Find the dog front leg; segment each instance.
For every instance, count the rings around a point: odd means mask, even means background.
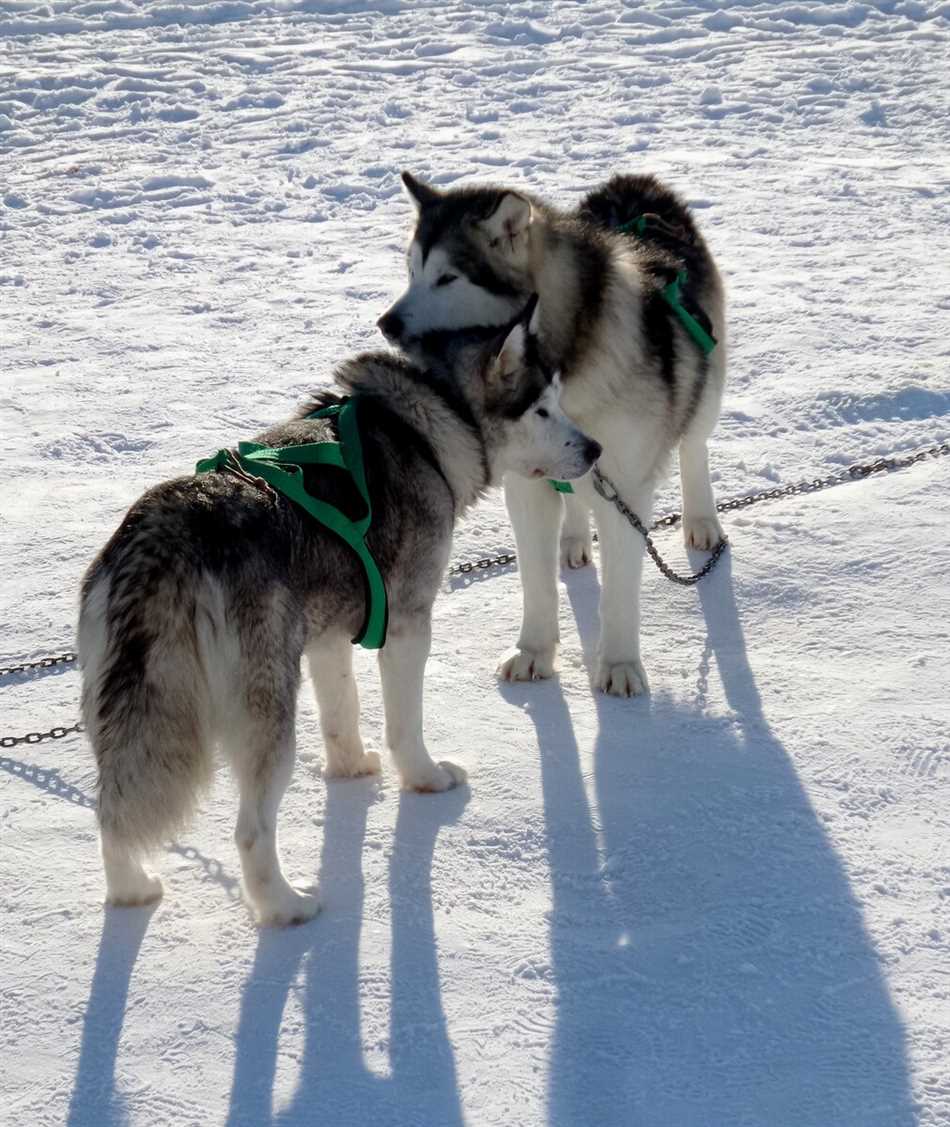
[[[643,538],[611,504],[598,496],[594,508],[601,544],[601,576],[602,590],[600,606],[601,630],[595,686],[610,695],[629,697],[647,692],[650,687],[640,659],[640,593],[645,545]],[[625,501],[648,527],[652,516],[653,484],[642,484],[631,488],[619,487]]]
[[[516,653],[502,662],[497,671],[501,680],[524,681],[548,678],[554,674],[557,646],[559,641],[557,576],[558,556],[558,537],[562,507],[561,496],[546,482],[531,481],[510,474],[505,477],[505,498],[516,541],[523,596],[522,626]]]
[[[380,773],[380,761],[377,753],[364,751],[359,730],[359,699],[352,666],[352,643],[346,635],[326,634],[312,640],[306,651],[319,710],[326,757],[325,778],[351,778]]]
[[[390,618],[385,646],[378,652],[385,711],[386,738],[404,789],[422,792],[439,792],[447,790],[465,781],[466,773],[462,768],[444,761],[437,763],[432,760],[425,746],[423,736],[423,686],[425,666],[431,642],[431,621],[428,614],[404,618]]]

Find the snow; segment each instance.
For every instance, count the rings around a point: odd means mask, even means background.
[[[492,668],[517,634],[520,592],[513,568],[448,583],[438,603],[426,695],[430,749],[469,768],[472,786],[439,797],[400,795],[393,781],[323,784],[314,705],[301,694],[299,767],[280,816],[287,871],[322,886],[325,910],[311,925],[287,932],[255,931],[238,896],[233,790],[224,775],[193,829],[160,858],[167,897],[154,911],[104,911],[93,816],[94,769],[82,738],[17,748],[0,760],[2,1120],[16,1125],[323,1124],[715,1127],[949,1127],[950,1114],[950,703],[948,699],[950,458],[901,472],[732,514],[727,562],[693,594],[646,576],[644,650],[653,696],[628,703],[592,696],[587,669],[597,630],[595,571],[564,576],[562,673],[557,683],[499,688]],[[0,11],[0,511],[0,665],[71,646],[79,576],[140,490],[286,414],[350,352],[379,344],[373,322],[400,287],[409,208],[398,187],[401,167],[440,182],[504,178],[567,203],[615,169],[653,170],[690,198],[730,283],[731,380],[712,457],[723,498],[950,438],[950,175],[948,171],[950,4],[655,0],[643,4],[270,2],[14,1]],[[78,673],[0,679],[1,735],[44,729],[77,716]],[[495,494],[457,532],[457,559],[494,554],[512,543],[501,497]],[[359,652],[365,735],[379,747],[382,709],[371,658]]]

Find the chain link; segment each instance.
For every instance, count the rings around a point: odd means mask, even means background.
[[[31,732],[21,736],[8,736],[0,737],[0,748],[7,749],[23,744],[35,744],[52,739],[60,739],[72,734],[81,732],[85,730],[81,721],[71,726],[55,726],[46,732]]]
[[[663,559],[656,548],[647,528],[636,514],[627,505],[610,479],[595,465],[592,474],[593,486],[600,496],[613,505],[644,538],[647,551],[660,571],[674,583],[685,586],[693,586],[714,568],[727,547],[728,541],[727,537],[722,537],[712,550],[710,557],[699,571],[686,575],[676,573]]]
[[[0,677],[46,668],[50,668],[60,664],[69,664],[75,662],[78,656],[75,652],[68,651],[60,655],[45,657],[33,662],[26,662],[8,667],[0,667]]]

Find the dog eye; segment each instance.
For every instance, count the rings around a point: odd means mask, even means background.
[[[549,417],[549,413],[547,409],[543,408],[537,408],[536,414],[540,417],[545,419]]]
[[[437,288],[438,287],[446,286],[457,280],[457,275],[447,273],[440,276],[435,283]]]

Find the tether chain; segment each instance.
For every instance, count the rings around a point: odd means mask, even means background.
[[[863,479],[878,472],[907,468],[928,458],[950,455],[950,442],[943,442],[906,456],[882,457],[870,463],[854,463],[838,473],[822,478],[804,479],[796,483],[746,494],[717,504],[716,512],[737,511],[758,503],[798,494],[808,494],[836,485]],[[486,570],[496,566],[507,566],[517,561],[517,555],[511,551],[494,557],[486,557],[454,565],[448,572],[449,577],[467,574],[477,570]],[[673,512],[656,519],[650,526],[649,531],[676,526],[682,519],[682,513]],[[592,538],[595,542],[599,539],[595,532]],[[719,544],[714,551],[719,552]],[[700,574],[709,573],[707,569]]]
[[[82,722],[78,722],[70,727],[60,726],[55,726],[46,732],[32,732],[19,737],[9,736],[0,737],[0,748],[5,749],[11,748],[21,744],[35,744],[52,739],[61,739],[68,735],[84,731],[84,726]]]
[[[595,465],[592,474],[593,486],[600,496],[613,505],[644,538],[647,551],[662,574],[675,583],[685,586],[691,586],[695,584],[713,569],[728,545],[727,537],[722,537],[712,550],[710,557],[699,571],[686,575],[677,574],[663,559],[656,548],[647,528],[636,514],[628,507],[610,479]]]
[[[928,458],[950,455],[950,442],[943,442],[904,456],[882,457],[870,463],[855,463],[838,473],[821,478],[804,479],[794,484],[755,492],[718,503],[715,509],[719,512],[737,511],[764,501],[800,494],[809,494],[836,485],[864,479],[875,473],[910,467]],[[593,474],[594,485],[600,495],[612,503],[645,538],[648,551],[661,572],[678,585],[692,586],[713,569],[729,542],[724,538],[715,546],[709,559],[697,573],[682,577],[671,570],[656,550],[649,533],[659,528],[672,527],[681,521],[682,513],[673,512],[655,520],[648,529],[624,502],[610,481],[596,467]],[[84,730],[84,725],[80,722],[68,727],[57,726],[44,733],[32,732],[20,737],[8,736],[0,737],[0,748],[11,748],[21,744],[34,744],[51,739],[58,739]],[[74,663],[78,654],[68,651],[62,654],[0,668],[0,677]],[[455,565],[447,572],[450,577],[514,563],[518,559],[515,552],[506,552],[494,557],[487,557]]]
[[[0,667],[0,677],[26,672],[36,669],[50,668],[60,664],[68,664],[76,661],[78,656],[75,652],[69,651],[57,656],[45,657],[33,662],[26,662],[8,667]]]

